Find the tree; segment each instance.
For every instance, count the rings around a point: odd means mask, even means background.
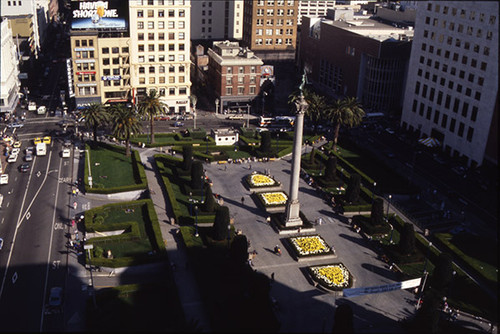
[[[336,175],[337,169],[337,158],[334,156],[330,156],[327,162],[325,170],[325,179],[328,180],[333,181],[337,179],[337,173]]]
[[[437,259],[437,262],[433,272],[431,283],[432,288],[438,291],[444,295],[451,282],[453,277],[453,273],[452,258],[449,253],[440,253]]]
[[[165,107],[165,104],[161,100],[155,89],[151,89],[153,90],[149,90],[149,93],[141,98],[138,107],[138,113],[146,117],[150,122],[150,132],[151,134],[150,143],[154,143],[154,117],[161,113]]]
[[[352,173],[350,177],[347,187],[345,195],[345,200],[349,203],[353,203],[358,201],[359,199],[360,187],[361,178],[359,174],[355,173]]]
[[[327,105],[325,97],[316,93],[311,89],[304,89],[303,91],[304,99],[308,105],[305,116],[309,118],[313,123],[315,132],[319,122],[327,117],[328,105]],[[295,105],[296,102],[300,100],[300,96],[301,94],[300,90],[297,90],[291,94],[288,101],[289,105]]]
[[[182,148],[183,161],[182,165],[182,169],[186,171],[189,171],[191,167],[193,160],[193,149],[192,145],[183,145]]]
[[[333,150],[335,151],[336,149],[339,133],[340,126],[351,127],[357,126],[361,123],[365,113],[362,108],[360,104],[356,99],[357,98],[348,97],[341,100],[337,100],[330,104],[328,108],[329,112],[329,116],[328,117],[335,125]]]
[[[315,159],[316,151],[314,147],[313,145],[309,156],[309,165],[311,165],[311,166],[315,164]]]
[[[211,212],[215,211],[216,205],[216,204],[211,187],[208,183],[206,186],[206,193],[204,203],[202,207],[202,210],[206,212]]]
[[[92,129],[94,142],[98,141],[97,140],[97,131],[100,126],[102,126],[109,120],[110,116],[101,103],[93,103],[83,109],[82,114],[84,118],[84,123],[87,128]]]
[[[401,235],[400,234],[399,249],[401,254],[408,255],[414,253],[415,249],[415,236],[414,227],[412,223],[407,222],[403,225],[403,229]]]
[[[265,153],[270,151],[271,147],[271,136],[269,132],[267,131],[261,133],[261,141],[260,150]]]
[[[191,172],[191,188],[201,190],[203,186],[204,182],[203,177],[203,166],[201,162],[199,161],[195,161],[192,163]]]
[[[371,222],[373,226],[381,225],[384,223],[383,204],[383,199],[379,197],[377,197],[374,201],[371,210]]]
[[[126,143],[126,150],[125,152],[126,156],[130,156],[130,139],[133,134],[139,134],[141,130],[141,125],[136,115],[132,109],[123,104],[118,104],[110,108],[110,112],[112,124],[112,131],[114,136],[118,138],[124,138]]]
[[[213,239],[219,241],[224,240],[227,236],[228,232],[228,228],[230,220],[229,213],[229,208],[226,206],[220,206],[216,211],[214,223],[212,229]]]
[[[353,320],[353,311],[350,305],[346,304],[341,304],[336,308],[334,318],[334,323],[332,331],[333,334],[342,333],[354,333]]]

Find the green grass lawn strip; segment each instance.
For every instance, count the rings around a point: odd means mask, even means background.
[[[101,184],[101,188],[111,188],[130,185],[131,184],[136,184],[134,175],[132,157],[126,157],[124,153],[122,152],[111,150],[102,147],[98,147],[90,150],[90,166],[94,187]]]

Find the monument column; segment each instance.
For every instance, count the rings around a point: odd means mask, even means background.
[[[302,149],[303,131],[304,115],[307,109],[308,105],[304,98],[304,97],[301,91],[300,99],[294,103],[296,103],[297,110],[295,124],[294,145],[293,149],[292,164],[289,198],[287,204],[285,214],[285,226],[289,227],[292,226],[302,226],[302,221],[299,215],[300,209],[300,205],[298,197],[298,193],[300,174],[300,166]]]

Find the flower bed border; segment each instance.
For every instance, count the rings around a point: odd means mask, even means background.
[[[336,256],[335,251],[334,253],[333,249],[325,240],[321,235],[317,234],[312,234],[310,235],[300,235],[286,238],[285,241],[286,240],[294,256],[297,261],[312,260],[326,259],[335,258]],[[318,237],[331,249],[327,252],[319,253],[320,254],[302,255],[299,252],[299,251],[294,245],[291,239],[293,238],[297,238],[298,237]]]
[[[318,265],[310,266],[306,267],[307,272],[314,283],[316,285],[320,284],[319,285],[323,288],[330,291],[341,291],[344,289],[351,288],[353,285],[354,278],[350,271],[348,269],[342,262],[337,262],[339,263],[334,263]],[[322,279],[313,273],[313,268],[332,266],[337,266],[340,265],[344,267],[345,269],[349,274],[348,285],[345,287],[333,287],[329,285]]]
[[[282,191],[281,184],[281,182],[275,179],[272,176],[261,173],[253,172],[253,173],[246,176],[245,179],[245,184],[248,188],[250,190],[257,193],[263,192],[267,192]],[[255,186],[250,183],[250,177],[256,174],[264,175],[270,178],[274,181],[274,184],[270,185],[259,186]]]

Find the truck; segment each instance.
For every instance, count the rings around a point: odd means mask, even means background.
[[[38,156],[42,156],[46,155],[46,152],[47,148],[46,143],[42,143],[44,142],[36,144],[36,155]]]

